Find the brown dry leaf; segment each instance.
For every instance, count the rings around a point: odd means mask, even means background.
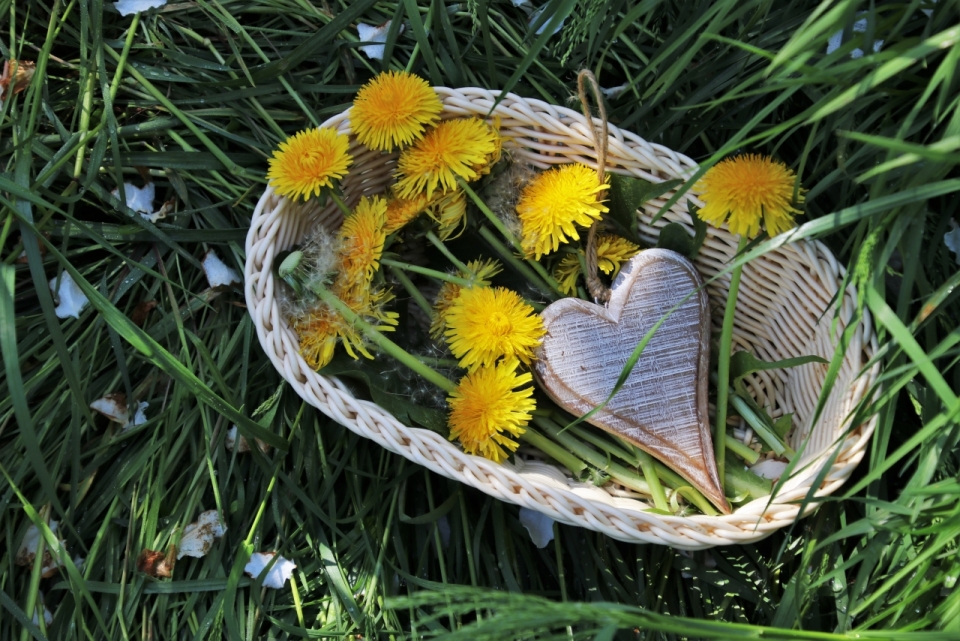
[[[144,549],[137,558],[137,569],[151,576],[159,578],[168,578],[172,576],[173,571],[176,561],[176,546],[170,545],[165,555],[163,552],[148,549]]]
[[[33,77],[35,70],[35,62],[23,60],[11,59],[4,61],[3,72],[0,78],[0,101],[8,99],[10,95],[15,95],[26,89]],[[12,93],[8,94],[11,83],[13,84]],[[12,71],[16,65],[16,72]]]
[[[142,327],[146,320],[147,316],[157,305],[157,301],[153,300],[148,301],[140,301],[135,307],[130,317],[132,322],[136,325]]]

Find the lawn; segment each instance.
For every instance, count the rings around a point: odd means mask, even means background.
[[[957,0],[899,2],[728,0],[400,0],[171,0],[159,8],[125,16],[104,0],[0,0],[3,59],[36,63],[32,78],[6,79],[0,112],[0,348],[4,364],[0,416],[0,639],[414,638],[513,639],[837,638],[960,639],[960,449],[960,276],[955,214],[960,208],[960,4]],[[518,508],[431,472],[354,434],[305,403],[284,382],[262,349],[240,284],[212,287],[203,263],[209,252],[243,275],[245,240],[255,205],[266,186],[267,159],[280,142],[347,109],[360,86],[387,68],[412,71],[436,86],[498,89],[576,109],[577,71],[591,69],[605,91],[609,123],[709,165],[742,151],[772,155],[796,171],[806,191],[800,230],[831,248],[858,293],[858,316],[877,327],[881,376],[859,418],[878,417],[869,451],[850,480],[812,514],[756,544],[688,553],[662,546],[626,544],[585,529],[555,523],[553,541],[538,549],[520,522]],[[145,550],[163,554],[205,510],[218,510],[226,529],[202,558],[180,558],[167,579],[145,573]],[[266,587],[243,572],[253,552],[276,552],[297,565],[281,589]],[[121,201],[116,190],[123,184],[156,189],[148,218]],[[388,23],[382,60],[365,53],[356,26]],[[269,450],[240,453],[224,447],[232,425],[271,444]],[[72,317],[59,318],[71,299],[59,288],[65,278],[75,282],[89,301]],[[111,422],[90,404],[117,393],[123,417]],[[31,526],[41,539],[35,557],[16,558]]]

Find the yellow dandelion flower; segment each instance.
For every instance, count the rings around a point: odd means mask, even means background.
[[[445,320],[447,327],[445,334],[452,353],[460,360],[460,366],[471,371],[481,366],[490,366],[501,357],[516,358],[528,365],[534,358],[534,350],[538,347],[545,332],[541,317],[517,293],[505,288],[472,287],[463,289],[446,312]]]
[[[341,315],[325,304],[321,304],[300,318],[294,320],[293,326],[300,342],[299,351],[309,366],[317,370],[328,364],[333,357],[337,343],[342,343],[348,355],[355,359],[359,358],[358,353],[369,359],[375,358],[367,348],[363,334],[348,323]],[[398,323],[398,313],[387,311],[384,306],[394,298],[390,290],[351,287],[343,290],[342,284],[335,284],[333,291],[351,310],[381,332],[393,331]]]
[[[600,199],[600,194],[609,186],[599,182],[596,172],[585,165],[577,163],[562,165],[543,172],[528,184],[522,193],[516,209],[522,227],[521,240],[524,252],[538,260],[544,254],[556,251],[561,243],[580,239],[575,225],[588,226],[608,211]]]
[[[605,274],[616,277],[623,263],[638,253],[640,248],[636,245],[627,240],[612,234],[597,234],[597,266]],[[554,271],[554,277],[560,287],[561,293],[570,296],[576,295],[576,287],[577,281],[582,271],[580,258],[584,252],[580,251],[576,253],[569,253],[564,256]]]
[[[395,189],[400,197],[409,198],[418,193],[425,193],[431,200],[436,190],[445,193],[457,189],[456,180],[458,176],[470,181],[478,178],[500,148],[499,135],[495,129],[479,118],[461,118],[441,122],[421,139],[401,153],[398,163],[398,180]]]
[[[361,198],[360,202],[352,214],[346,217],[338,234],[338,254],[341,266],[339,279],[349,286],[364,288],[370,283],[379,266],[379,260],[382,253],[386,236],[385,228],[387,209],[387,202],[379,196]]]
[[[532,386],[516,389],[532,383],[532,376],[529,372],[517,373],[517,360],[512,359],[490,367],[483,367],[467,374],[459,383],[448,399],[451,410],[449,420],[450,440],[459,440],[465,452],[480,455],[499,464],[517,449],[518,443],[515,439],[524,433],[535,409]]]
[[[768,234],[774,236],[795,227],[794,214],[802,213],[792,205],[792,200],[796,174],[783,163],[757,154],[747,154],[722,161],[707,171],[695,188],[701,192],[701,198],[706,204],[698,213],[701,219],[718,227],[726,220],[729,232],[750,238],[759,234],[761,219]],[[797,202],[804,201],[801,194]]]
[[[597,234],[597,267],[605,274],[616,277],[623,263],[638,253],[640,249],[639,246],[627,240],[612,234]]]
[[[436,91],[424,80],[406,71],[392,71],[379,74],[360,89],[354,101],[350,114],[351,124],[358,141],[372,149],[390,151],[397,147],[405,146],[423,137],[424,128],[437,122],[443,107]]]
[[[554,271],[554,278],[557,282],[561,293],[567,296],[575,296],[577,281],[582,271],[578,253],[569,253],[564,255],[559,264]]]
[[[439,223],[439,238],[444,241],[458,237],[466,227],[466,218],[467,206],[465,194],[460,189],[444,195],[435,201],[431,206],[431,214]]]
[[[348,137],[326,127],[298,132],[280,144],[268,161],[269,165],[267,177],[277,194],[290,198],[319,196],[323,187],[333,187],[334,181],[343,178],[353,159],[348,153]]]
[[[444,282],[435,301],[430,330],[430,334],[436,341],[441,338],[446,328],[446,313],[459,295],[463,287],[460,283]],[[494,259],[478,260],[467,262],[467,271],[459,270],[458,277],[473,281],[471,286],[482,287],[490,286],[490,279],[502,270],[500,263]]]
[[[385,233],[390,234],[396,232],[414,219],[429,207],[430,202],[424,194],[418,194],[409,199],[393,197],[389,199],[387,203]]]

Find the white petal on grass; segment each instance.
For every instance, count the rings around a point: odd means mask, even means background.
[[[121,15],[126,16],[146,10],[163,6],[167,3],[167,0],[120,0],[114,3],[115,7]]]
[[[190,556],[196,558],[201,558],[207,554],[213,545],[214,540],[222,536],[228,528],[221,522],[217,510],[210,510],[200,514],[197,521],[186,526],[184,533],[178,548],[177,560],[185,556]]]
[[[56,317],[63,319],[69,317],[73,317],[78,319],[81,311],[88,301],[86,296],[76,283],[68,272],[64,271],[59,279],[59,288],[55,289],[58,279],[55,277],[49,281],[49,286],[51,290],[56,292],[59,302],[55,309]]]
[[[960,265],[960,225],[957,224],[956,221],[951,219],[950,223],[951,227],[951,230],[945,233],[944,242],[948,249],[955,254],[958,265]]]
[[[41,538],[41,534],[36,525],[31,525],[27,530],[15,557],[15,564],[22,566],[33,566]],[[52,576],[62,564],[59,555],[59,550],[51,550],[49,546],[45,544],[41,572],[41,576],[45,578]],[[58,522],[52,519],[48,524],[51,533],[56,537],[58,528]]]
[[[127,206],[141,215],[141,217],[154,223],[161,219],[165,218],[175,205],[175,201],[171,200],[162,204],[160,210],[155,210],[153,204],[155,197],[155,184],[148,183],[141,189],[130,183],[124,183],[124,193]],[[110,193],[116,198],[120,199],[119,190],[115,189]]]
[[[519,516],[520,522],[527,530],[533,543],[539,548],[544,548],[553,540],[554,536],[553,526],[554,520],[550,517],[540,512],[523,507],[521,506]]]
[[[536,22],[548,5],[544,5],[531,14],[528,20],[528,26],[532,26]],[[547,16],[545,20],[537,30],[535,35],[541,35],[554,16]],[[551,35],[556,34],[564,27],[565,17],[554,30]]]
[[[237,426],[233,425],[228,431],[225,438],[225,447],[232,452],[236,447],[238,454],[249,452],[251,449],[249,441],[243,436],[239,434]],[[257,445],[262,453],[267,454],[271,447],[269,444],[259,439],[255,439]]]
[[[49,609],[45,605],[43,592],[38,590],[38,599],[37,604],[43,608],[44,625],[49,626],[53,624],[53,616]],[[36,610],[33,615],[33,621],[34,625],[39,625],[39,619]]]
[[[293,571],[297,566],[292,562],[279,555],[276,561],[263,580],[262,586],[277,589],[283,588]],[[251,578],[258,579],[272,559],[277,556],[275,552],[253,553],[250,560],[243,569]]]
[[[360,46],[360,50],[370,59],[382,60],[385,52],[385,44],[390,26],[392,21],[388,21],[380,26],[374,26],[358,23],[357,28],[360,42],[377,43]]]
[[[242,281],[236,271],[226,265],[217,255],[212,249],[204,257],[202,264],[208,281],[211,288],[215,287],[235,284],[239,285]]]
[[[143,424],[148,420],[144,411],[150,406],[148,402],[139,401],[132,421],[131,421],[125,395],[121,393],[116,393],[107,395],[92,402],[89,407],[105,416],[112,421],[123,425],[125,429]]]
[[[624,84],[619,86],[608,88],[601,88],[600,90],[606,98],[611,100],[616,98],[620,96],[625,90],[629,88],[629,84]]]
[[[749,468],[755,474],[763,478],[776,481],[781,477],[788,464],[784,462],[773,459],[768,459],[758,462]]]
[[[843,31],[838,31],[829,38],[826,53],[829,55],[841,47],[843,40]],[[853,33],[866,33],[868,24],[866,17],[855,22],[852,28]],[[873,53],[879,52],[884,44],[884,40],[875,40],[873,47]],[[860,48],[856,48],[851,53],[851,58],[856,59],[863,56],[863,52]]]

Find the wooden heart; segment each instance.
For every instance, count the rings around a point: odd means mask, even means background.
[[[541,313],[547,332],[533,370],[542,387],[557,404],[579,417],[606,401],[633,350],[658,320],[679,304],[653,335],[626,382],[610,402],[587,421],[617,435],[655,456],[690,482],[724,513],[731,513],[718,478],[707,413],[707,384],[709,372],[709,326],[708,299],[705,291],[688,296],[703,285],[695,267],[679,253],[650,248],[627,262],[614,282],[609,303],[605,307],[570,297],[551,304]]]

